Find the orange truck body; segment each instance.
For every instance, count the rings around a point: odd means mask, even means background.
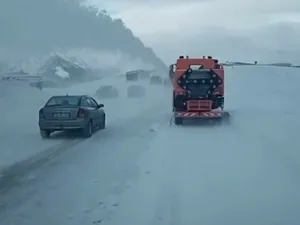
[[[173,89],[173,110],[175,118],[175,123],[181,123],[182,119],[189,118],[222,118],[224,105],[224,81],[225,75],[223,66],[217,63],[219,61],[211,57],[205,58],[185,58],[181,56],[177,60],[176,64],[171,65],[170,68],[169,75],[172,81]]]

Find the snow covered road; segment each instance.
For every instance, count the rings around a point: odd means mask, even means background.
[[[77,136],[71,135],[60,134],[49,140],[41,140],[38,128],[38,111],[52,95],[79,94],[88,94],[98,99],[94,96],[97,89],[104,84],[114,84],[119,90],[121,96],[117,99],[98,101],[105,104],[105,109],[107,112],[108,122],[123,118],[127,119],[133,117],[142,110],[145,110],[151,107],[153,108],[152,102],[155,106],[156,99],[160,97],[162,88],[158,88],[148,100],[144,102],[134,99],[128,99],[126,91],[128,84],[124,84],[124,79],[108,78],[104,80],[92,81],[66,88],[53,88],[45,89],[41,92],[40,90],[31,87],[27,84],[23,82],[0,82],[0,112],[1,116],[0,121],[1,128],[0,133],[0,141],[1,145],[0,156],[0,173],[3,168],[12,164],[23,160],[33,155],[43,153],[46,149],[58,148],[73,139],[77,139]]]
[[[75,225],[98,224],[119,225],[123,224],[140,225],[156,224],[161,225],[192,225],[196,224],[215,225],[287,225],[300,225],[300,156],[297,130],[300,124],[298,118],[300,107],[296,105],[299,80],[298,70],[275,68],[261,68],[240,67],[227,70],[227,93],[225,105],[233,114],[232,124],[228,126],[201,127],[193,125],[179,127],[173,126],[169,127],[170,111],[169,96],[165,97],[163,89],[152,90],[155,95],[147,98],[144,103],[134,100],[123,99],[104,103],[110,114],[107,129],[97,133],[89,140],[67,140],[65,145],[47,160],[32,167],[29,161],[25,167],[14,168],[15,172],[2,177],[0,197],[0,224],[7,225],[22,224],[27,225]],[[114,108],[117,102],[124,105],[122,113]]]

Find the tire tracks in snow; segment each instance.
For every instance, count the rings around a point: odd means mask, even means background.
[[[153,110],[159,109],[165,105],[163,104],[157,104],[157,107],[152,107],[140,113],[136,118],[132,118],[126,121],[118,120],[111,127],[116,129],[109,129],[120,138],[118,141],[124,141],[121,139],[126,139],[128,143],[134,141],[136,146],[138,146],[138,154],[148,154],[148,147],[150,140],[155,138],[159,133],[162,127],[166,128],[168,124],[168,117],[169,115],[163,112],[153,113]],[[127,191],[131,192],[132,188],[135,189],[135,179],[140,176],[146,177],[152,172],[150,171],[141,170],[140,165],[132,165],[135,175],[128,180],[128,178],[124,177],[115,181],[107,196],[97,205],[91,208],[93,208],[89,213],[90,218],[92,218],[94,224],[105,222],[109,224],[114,223],[119,209],[120,205],[125,203],[122,201],[124,193],[126,195]],[[125,148],[124,151],[129,152],[134,151]],[[111,141],[109,135],[108,138],[103,141]],[[96,139],[93,143],[98,142]],[[136,157],[140,159],[140,156]],[[128,167],[124,168],[128,170]]]
[[[181,175],[181,167],[180,169],[181,163],[181,157],[176,157],[176,153],[175,149],[172,142],[168,144],[168,148],[164,148],[164,153],[162,156],[162,166],[160,171],[162,178],[160,179],[159,190],[157,198],[157,205],[152,223],[150,224],[167,225],[182,225],[181,216],[181,212],[180,208],[181,204],[180,188],[179,178]],[[165,138],[168,140],[172,140],[168,133]],[[169,157],[173,155],[175,155],[175,157]]]
[[[22,178],[33,170],[37,169],[54,158],[58,156],[69,149],[86,140],[84,139],[78,139],[76,140],[66,140],[62,142],[44,150],[33,156],[25,160],[23,160],[5,168],[0,172],[0,195],[1,195],[10,190],[12,187],[21,185],[23,182]]]
[[[72,137],[72,139],[65,140],[52,146],[48,148],[43,149],[36,154],[28,158],[15,163],[0,170],[0,194],[3,194],[14,186],[18,186],[24,183],[24,179],[21,179],[31,172],[39,168],[53,159],[57,157],[72,148],[83,142],[87,141],[91,141],[98,140],[97,137],[104,133],[100,130],[94,133],[93,137],[89,139],[85,139],[80,137]],[[139,112],[133,117],[127,118],[118,118],[110,123],[108,123],[108,130],[112,130],[110,128],[116,128],[116,134],[121,136],[117,138],[126,138],[126,130],[131,127],[132,128],[139,125],[139,123],[135,123],[136,118],[140,118],[136,120],[147,119],[149,113],[150,113],[157,108],[158,109],[165,104],[158,102],[158,104],[152,105],[143,109]],[[57,136],[63,136],[60,134],[57,135],[52,138],[57,140]],[[119,132],[125,130],[124,132]]]
[[[139,172],[138,179],[133,181],[130,188],[124,191],[119,198],[120,206],[112,213],[107,217],[104,216],[101,221],[109,225],[128,224],[137,225],[141,224],[174,225],[181,225],[181,195],[179,182],[180,180],[177,175],[181,176],[180,171],[180,156],[174,160],[171,156],[174,149],[168,143],[166,146],[166,141],[171,140],[173,136],[169,133],[168,120],[166,119],[160,132],[151,143],[149,148],[138,161]],[[164,135],[164,133],[168,133],[168,135]]]
[[[12,193],[17,193],[12,190],[24,187],[40,180],[39,176],[47,176],[47,174],[41,173],[37,176],[34,175],[37,171],[43,167],[51,166],[52,163],[58,160],[62,162],[67,159],[69,154],[85,154],[85,157],[93,157],[94,151],[89,151],[85,153],[82,153],[79,148],[73,148],[74,147],[85,142],[91,147],[98,143],[106,145],[118,136],[120,140],[129,138],[130,140],[134,136],[140,137],[139,142],[145,142],[144,138],[150,133],[153,137],[160,127],[156,126],[152,127],[153,123],[158,124],[165,120],[163,115],[155,113],[157,108],[159,109],[163,104],[159,103],[146,108],[133,117],[129,118],[120,118],[110,123],[107,129],[98,131],[90,139],[84,139],[66,140],[35,155],[26,160],[24,160],[6,168],[2,173],[2,177],[0,179],[0,196],[4,196],[0,200],[0,210],[8,210],[11,206],[11,201],[9,200]],[[113,188],[111,191],[110,196],[118,195],[119,190]],[[11,189],[12,191],[6,198],[6,193],[10,192]],[[69,152],[72,147],[75,152]],[[128,184],[119,184],[122,186],[128,186]],[[33,179],[29,175],[33,173]],[[25,201],[21,195],[22,201]],[[156,118],[158,114],[160,118]],[[46,177],[42,179],[48,179]]]

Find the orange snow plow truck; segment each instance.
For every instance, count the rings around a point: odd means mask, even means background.
[[[201,58],[192,58],[180,56],[177,60],[176,64],[172,64],[173,74],[169,76],[172,80],[173,88],[173,109],[175,124],[178,125],[182,124],[184,119],[202,119],[210,121],[228,121],[230,114],[224,111],[224,69],[222,65],[218,64],[218,60],[214,59],[210,56]]]

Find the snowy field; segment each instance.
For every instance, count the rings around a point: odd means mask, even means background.
[[[197,224],[214,225],[300,225],[300,177],[300,150],[297,131],[300,124],[298,116],[300,112],[298,96],[300,78],[298,69],[262,67],[237,67],[227,69],[225,108],[232,113],[232,123],[226,126],[212,127],[191,125],[178,127],[169,125],[171,114],[171,91],[161,87],[151,87],[146,84],[148,94],[143,100],[129,99],[125,96],[112,100],[103,101],[108,117],[107,129],[95,133],[92,138],[85,140],[81,138],[65,135],[58,135],[50,140],[41,140],[38,133],[37,120],[38,110],[51,94],[80,93],[93,95],[99,86],[104,83],[116,85],[123,94],[127,90],[123,80],[116,78],[81,84],[67,89],[51,89],[43,91],[11,85],[0,89],[1,119],[0,143],[1,142],[0,169],[39,153],[38,162],[36,157],[17,165],[4,173],[0,182],[0,225],[22,224],[27,225],[85,225],[89,224],[128,225],[193,225]]]

